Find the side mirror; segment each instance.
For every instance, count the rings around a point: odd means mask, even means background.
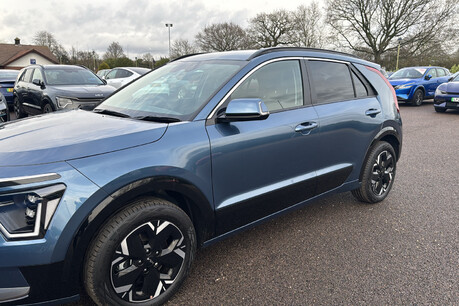
[[[40,86],[42,89],[44,86],[44,84],[41,80],[37,79],[33,79],[32,83],[35,85]]]
[[[256,98],[246,99],[235,99],[230,101],[227,107],[225,112],[217,118],[217,121],[222,122],[247,121],[258,120],[263,120],[269,117],[269,113],[268,108],[261,99]]]
[[[428,74],[430,75],[426,75],[425,78],[425,80],[430,80],[432,77],[432,75]]]

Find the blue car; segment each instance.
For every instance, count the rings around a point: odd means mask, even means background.
[[[360,201],[367,203],[381,202],[387,197],[393,185],[402,148],[402,123],[395,93],[377,65],[346,54],[325,50],[298,48],[269,48],[256,51],[236,51],[195,55],[180,58],[135,80],[106,99],[92,111],[74,110],[44,114],[0,125],[0,301],[13,304],[64,303],[78,299],[81,284],[97,305],[162,305],[176,292],[188,274],[197,248],[207,246],[241,230],[309,203],[322,196],[349,191]]]
[[[425,98],[433,98],[437,87],[441,84],[448,81],[450,73],[446,68],[438,67],[428,67],[411,67],[403,68],[392,74],[389,78],[389,82],[395,89],[398,100],[412,104],[416,106],[420,106]]]
[[[457,73],[452,77],[450,79],[448,83],[444,83],[437,87],[435,94],[434,101],[434,107],[435,111],[443,113],[448,109],[452,109],[459,110],[459,73]]]
[[[9,107],[13,107],[13,90],[15,83],[17,77],[19,73],[19,70],[1,69],[0,70],[0,92],[5,98]]]

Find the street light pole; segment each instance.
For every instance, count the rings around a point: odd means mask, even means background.
[[[171,48],[170,41],[171,43],[170,36],[170,31],[171,29],[170,28],[174,25],[170,23],[166,23],[165,25],[168,29],[169,37],[169,61],[171,57]]]
[[[398,38],[398,44],[397,55],[396,66],[396,70],[394,71],[398,71],[399,59],[400,48],[400,44],[402,39],[400,38]]]

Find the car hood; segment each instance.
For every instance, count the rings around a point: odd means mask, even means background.
[[[451,82],[447,83],[444,83],[439,86],[441,90],[446,91],[448,93],[459,93],[459,82]]]
[[[409,83],[416,83],[420,80],[418,79],[392,79],[394,80],[389,79],[390,84],[393,86],[401,85]]]
[[[27,165],[48,163],[73,159],[94,155],[102,154],[154,142],[160,139],[167,129],[167,124],[135,120],[134,119],[114,117],[81,110],[59,112],[37,116],[0,125],[0,166]]]
[[[67,86],[62,85],[58,86],[51,86],[56,92],[56,96],[62,96],[82,98],[102,98],[106,97],[116,90],[113,86],[107,85],[99,85],[101,86],[93,85],[89,85]]]

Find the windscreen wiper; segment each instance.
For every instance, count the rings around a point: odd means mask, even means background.
[[[111,110],[105,109],[94,109],[93,112],[101,114],[105,114],[113,116],[121,117],[126,118],[130,118],[130,116],[126,114],[119,112]]]
[[[153,116],[149,115],[151,116],[143,116],[133,117],[133,119],[148,121],[164,123],[167,123],[180,122],[181,120],[177,118],[171,117],[157,116]]]

